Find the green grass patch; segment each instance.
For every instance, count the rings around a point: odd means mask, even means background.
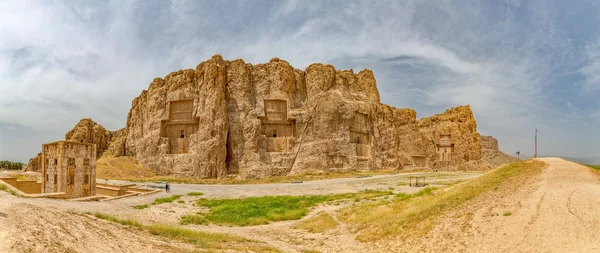
[[[338,217],[340,221],[354,225],[359,232],[357,238],[361,241],[376,241],[388,236],[399,235],[404,237],[411,236],[422,236],[435,226],[436,219],[446,212],[487,191],[494,191],[504,184],[515,185],[529,177],[540,173],[546,164],[542,162],[529,160],[510,164],[495,169],[477,178],[443,190],[436,191],[432,188],[426,188],[416,194],[399,194],[391,201],[383,201],[363,203],[342,210]]]
[[[130,226],[138,229],[142,229],[144,226],[140,223],[134,220],[126,219],[121,219],[105,214],[96,212],[92,215],[100,219],[107,220],[112,222],[122,224],[120,225]],[[89,213],[88,213],[86,214],[91,214]]]
[[[183,225],[191,224],[202,225],[206,225],[210,223],[204,216],[196,214],[191,214],[181,217],[180,222]]]
[[[151,205],[155,205],[167,203],[171,203],[178,199],[183,195],[172,195],[172,196],[160,198],[155,199],[153,203],[151,203]]]
[[[3,184],[0,184],[0,190],[6,191],[7,192],[15,196],[19,196],[19,194],[14,190]]]
[[[167,203],[171,203],[178,199],[183,195],[172,195],[172,196],[160,198],[155,199],[152,204],[146,204],[134,206],[133,208],[138,209],[143,209],[147,208],[151,205],[157,205]],[[181,203],[180,201],[179,203]]]
[[[600,165],[587,165],[587,166],[596,170],[600,171]]]
[[[266,224],[273,221],[294,220],[299,219],[307,214],[309,208],[325,202],[343,199],[365,199],[393,194],[391,192],[383,191],[366,191],[356,193],[329,195],[303,196],[275,196],[255,197],[240,199],[211,199],[213,200],[201,199],[196,204],[210,208],[210,210],[204,217],[209,221],[219,225],[231,225],[242,226]]]
[[[236,236],[220,233],[211,233],[191,230],[177,226],[161,224],[145,225],[133,220],[121,219],[102,213],[86,213],[94,216],[98,218],[149,232],[153,235],[169,238],[192,244],[201,249],[210,250],[229,250],[249,252],[279,252],[278,250],[262,242],[251,240]]]
[[[201,192],[190,192],[186,194],[188,195],[186,196],[200,196],[204,194]]]
[[[504,211],[503,216],[508,216],[512,215],[512,212],[508,211],[506,212],[505,213]]]
[[[144,209],[149,207],[149,204],[142,204],[144,205],[139,205],[133,207],[136,209]]]

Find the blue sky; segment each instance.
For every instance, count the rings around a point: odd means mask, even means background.
[[[217,53],[228,59],[241,58],[250,63],[263,63],[274,57],[285,59],[297,68],[304,69],[312,62],[332,63],[337,69],[373,69],[383,103],[416,109],[419,118],[432,115],[454,106],[470,104],[477,120],[479,133],[498,137],[502,151],[533,154],[533,134],[536,127],[540,130],[540,155],[560,155],[578,157],[600,157],[600,3],[595,1],[401,1],[152,1],[0,1],[0,159],[25,161],[36,154],[43,143],[61,139],[81,118],[90,117],[112,131],[124,127],[131,102],[154,79],[179,69],[192,68]]]

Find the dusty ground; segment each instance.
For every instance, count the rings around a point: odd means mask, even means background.
[[[541,158],[550,165],[539,175],[518,185],[509,185],[492,193],[484,194],[469,202],[461,209],[449,212],[431,232],[424,237],[417,238],[400,245],[393,242],[382,244],[379,250],[390,249],[394,251],[445,252],[600,252],[600,190],[599,177],[584,166],[558,158]]]
[[[9,242],[0,244],[0,252],[138,252],[142,251],[163,252],[175,252],[191,248],[181,243],[152,236],[144,232],[81,215],[85,212],[101,212],[121,218],[134,219],[147,224],[159,223],[178,224],[180,216],[201,211],[200,207],[195,206],[194,201],[201,197],[182,196],[183,203],[176,202],[153,206],[140,210],[132,206],[151,203],[156,198],[197,191],[204,192],[203,198],[232,198],[252,196],[325,194],[357,192],[366,189],[375,189],[409,193],[422,189],[406,186],[409,176],[420,175],[426,176],[431,184],[466,180],[477,177],[482,173],[457,172],[437,173],[414,172],[390,175],[381,175],[363,178],[348,178],[310,181],[299,184],[291,184],[211,185],[172,184],[172,193],[168,194],[163,192],[151,195],[127,198],[105,202],[75,202],[42,198],[38,199],[18,198],[0,190],[0,242]],[[225,232],[263,241],[286,252],[297,252],[301,249],[320,248],[325,242],[324,234],[313,234],[292,228],[296,221],[289,221],[254,227],[236,228],[213,226],[199,226],[191,225],[187,227],[199,230],[215,232]],[[339,205],[323,205],[314,210],[309,217],[321,211],[332,212],[352,202]],[[354,251],[363,247],[347,244]],[[341,240],[331,248],[340,248]],[[351,235],[342,235],[349,240],[353,240]]]
[[[283,252],[354,252],[568,252],[600,252],[600,186],[598,176],[583,166],[557,158],[544,158],[549,166],[536,176],[482,195],[447,213],[426,236],[411,238],[405,241],[397,240],[380,241],[375,243],[362,243],[356,240],[351,228],[341,222],[335,227],[319,234],[293,228],[299,221],[278,222],[260,226],[234,227],[188,225],[184,227],[202,231],[223,232],[265,242]],[[164,223],[177,224],[182,215],[196,212],[201,209],[193,204],[198,197],[182,197],[183,203],[177,202],[153,206],[142,210],[133,209],[132,206],[151,202],[156,198],[168,195],[164,193],[105,202],[87,202],[83,203],[46,199],[22,199],[0,191],[0,235],[0,245],[0,252],[42,251],[47,247],[53,251],[61,252],[69,250],[92,252],[102,251],[127,252],[145,251],[162,252],[182,250],[189,246],[148,235],[143,232],[79,215],[84,211],[108,213],[123,218],[134,218],[145,223]],[[206,198],[223,198],[272,195],[298,195],[354,192],[365,189],[392,190],[396,192],[412,192],[418,189],[405,186],[406,177],[415,174],[378,175],[367,178],[348,178],[306,182],[302,184],[222,185],[173,185],[173,192],[182,194],[193,191],[204,191]],[[477,177],[479,173],[439,173],[435,178],[429,173],[429,182],[438,184]],[[308,219],[321,213],[328,213],[335,219],[338,210],[355,202],[350,201],[342,203],[331,203],[318,206],[304,219]],[[135,245],[135,248],[119,248],[120,245]],[[77,243],[84,240],[91,240],[86,244]],[[57,231],[61,240],[55,240]]]

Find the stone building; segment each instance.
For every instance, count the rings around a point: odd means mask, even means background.
[[[76,198],[92,196],[96,195],[96,144],[70,141],[56,141],[58,142],[47,143],[42,145],[41,159],[42,187],[42,193],[47,193],[64,192],[67,198]]]

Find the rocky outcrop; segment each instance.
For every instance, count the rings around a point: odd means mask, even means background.
[[[27,171],[36,172],[40,172],[41,168],[41,164],[39,162],[41,158],[41,153],[38,153],[36,156],[30,159],[25,169],[26,173]]]
[[[481,159],[481,138],[476,129],[476,123],[469,106],[453,108],[434,116],[417,120],[415,111],[381,104],[373,72],[367,69],[356,73],[352,70],[336,70],[332,65],[312,64],[303,71],[293,68],[288,62],[275,58],[264,64],[252,65],[240,60],[226,61],[218,54],[194,68],[171,73],[164,78],[157,78],[133,101],[120,142],[113,142],[110,149],[116,155],[134,156],[140,164],[151,169],[158,174],[186,177],[222,178],[230,174],[238,174],[242,178],[256,178],[312,172],[320,173],[365,170],[431,168],[453,168],[470,161]],[[115,152],[122,145],[124,150]]]
[[[482,146],[482,159],[484,163],[487,167],[494,168],[504,164],[511,163],[517,161],[518,159],[514,157],[508,155],[499,150],[498,143],[497,139],[491,136],[482,136],[481,140]]]
[[[114,131],[111,132],[111,137],[110,143],[104,154],[106,154],[117,157],[120,156],[124,156],[126,155],[125,148],[127,133],[125,128],[121,128],[120,130]]]
[[[84,118],[79,121],[74,127],[74,128],[65,134],[65,140],[70,141],[83,142],[88,143],[92,143],[96,144],[96,148],[97,152],[96,157],[100,157],[109,146],[112,136],[112,132],[107,130],[102,126],[95,122],[89,118]]]
[[[70,141],[83,142],[88,143],[92,143],[96,144],[96,148],[97,152],[96,157],[100,158],[103,153],[108,149],[111,142],[113,136],[113,132],[107,130],[102,126],[92,120],[88,118],[84,118],[79,121],[74,127],[74,128],[65,134],[65,140]],[[38,153],[37,157],[31,158],[25,170],[28,171],[40,172],[41,167],[40,165],[41,153]]]

